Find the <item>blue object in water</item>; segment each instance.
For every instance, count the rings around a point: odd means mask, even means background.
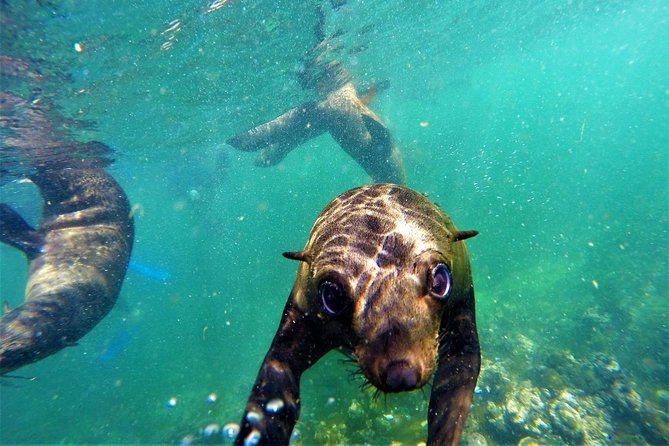
[[[135,335],[138,330],[138,326],[136,325],[130,327],[121,329],[107,344],[105,348],[101,353],[99,358],[102,364],[108,364],[120,355],[121,352],[124,351]]]
[[[161,270],[147,264],[134,260],[130,260],[129,265],[129,270],[145,277],[149,279],[162,282],[166,282],[169,278],[170,274],[166,271]]]

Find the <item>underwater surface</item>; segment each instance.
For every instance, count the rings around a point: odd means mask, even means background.
[[[97,1],[10,1],[2,2],[0,55],[28,61],[31,69],[20,76],[2,76],[2,89],[34,103],[48,103],[62,120],[58,126],[80,141],[100,141],[114,150],[109,171],[123,187],[134,210],[136,236],[130,267],[114,310],[77,345],[11,373],[36,379],[0,378],[0,441],[4,444],[161,444],[229,442],[216,429],[239,420],[256,373],[274,334],[295,274],[296,264],[281,257],[281,252],[301,250],[318,213],[334,196],[371,180],[327,133],[306,142],[273,167],[255,167],[255,154],[238,151],[225,143],[232,135],[267,121],[311,97],[296,78],[316,41],[317,7],[325,10],[324,26],[358,90],[381,86],[369,105],[386,123],[403,155],[409,185],[440,205],[460,229],[477,229],[481,234],[467,242],[473,269],[482,360],[481,373],[461,443],[471,445],[520,444],[669,444],[669,250],[669,4],[664,0],[630,1],[356,1],[322,2],[217,0]],[[333,351],[302,376],[302,413],[292,443],[415,445],[425,441],[428,388],[407,394],[376,395]],[[35,225],[41,200],[35,186],[19,180],[28,173],[13,152],[0,146],[0,201],[10,204]],[[13,308],[22,303],[27,274],[25,255],[4,244],[0,248],[0,297]]]

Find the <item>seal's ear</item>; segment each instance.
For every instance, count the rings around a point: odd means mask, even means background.
[[[308,254],[304,251],[298,251],[294,252],[284,252],[282,255],[287,258],[292,260],[301,261],[309,263],[310,261]]]
[[[453,241],[455,242],[467,239],[476,236],[479,232],[475,230],[466,230],[464,231],[456,231],[453,235]]]

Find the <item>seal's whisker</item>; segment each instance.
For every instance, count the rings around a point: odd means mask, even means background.
[[[374,389],[374,392],[373,399],[376,399],[380,390],[375,387],[370,381],[365,378],[365,381],[359,386],[361,390],[361,391],[365,391],[369,389]]]
[[[339,360],[340,363],[346,365],[346,366],[351,365],[359,366],[358,365],[358,363],[356,359],[352,357],[346,357],[344,358]]]
[[[365,385],[370,384],[367,379],[362,370],[358,362],[355,358],[351,357],[347,357],[338,361],[346,367],[347,367],[349,379],[354,380],[361,379],[364,381],[360,386],[361,390]]]
[[[367,379],[361,369],[357,368],[355,369],[349,369],[348,373],[350,379],[357,379],[361,378],[364,382],[367,382]]]

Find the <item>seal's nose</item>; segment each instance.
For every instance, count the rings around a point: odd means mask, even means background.
[[[396,361],[389,364],[382,376],[382,379],[386,387],[388,392],[397,392],[415,389],[418,382],[418,371],[412,367],[405,361]]]

